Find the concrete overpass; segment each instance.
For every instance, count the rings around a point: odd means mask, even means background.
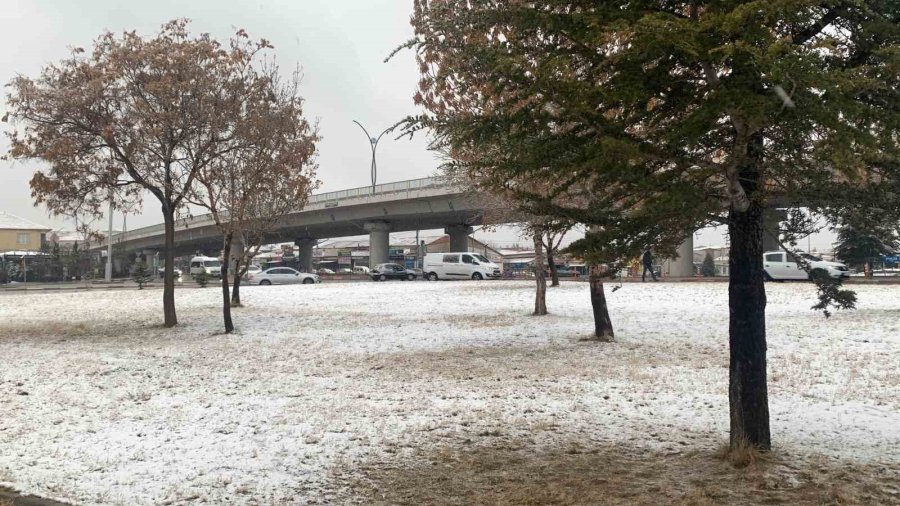
[[[444,228],[450,237],[451,247],[455,250],[467,249],[467,237],[472,231],[472,225],[483,225],[487,200],[459,190],[441,178],[424,178],[313,195],[303,209],[285,216],[270,236],[268,242],[294,242],[300,247],[299,258],[302,267],[311,268],[312,250],[318,239],[345,237],[368,234],[370,238],[370,262],[376,264],[389,261],[389,233]],[[221,235],[209,214],[177,220],[175,234],[176,256],[188,255],[198,251],[217,254],[222,245]],[[164,248],[164,226],[160,224],[112,235],[112,242],[128,251],[156,252]]]
[[[389,233],[443,228],[450,237],[452,251],[464,251],[467,247],[467,237],[473,231],[472,226],[485,224],[485,215],[490,216],[490,199],[474,196],[455,187],[442,178],[423,178],[312,195],[305,208],[285,216],[267,242],[293,242],[299,246],[300,266],[311,270],[313,248],[319,239],[335,238],[368,234],[370,238],[370,263],[374,265],[389,261]],[[222,238],[210,215],[205,214],[178,220],[175,234],[176,256],[189,255],[199,251],[217,256],[222,246]],[[148,252],[150,256],[164,247],[164,226],[160,224],[113,235],[112,242],[128,251]],[[669,276],[694,276],[692,233],[678,249],[678,258],[667,261]],[[769,211],[765,228],[776,229],[780,216]],[[778,249],[767,235],[765,248]],[[106,249],[97,245],[96,250]]]

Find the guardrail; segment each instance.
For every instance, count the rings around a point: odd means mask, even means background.
[[[390,194],[405,193],[431,188],[439,188],[448,187],[449,183],[445,178],[437,177],[429,177],[376,185],[375,187],[369,186],[311,195],[307,203],[307,210],[310,206],[337,207],[342,200],[369,198]],[[164,233],[164,223],[140,228],[113,235],[112,238],[115,243],[131,240],[137,238]],[[210,213],[176,220],[176,229],[210,225],[214,222]]]

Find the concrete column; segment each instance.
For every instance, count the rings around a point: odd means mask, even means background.
[[[151,250],[142,250],[139,256],[143,258],[148,270],[152,275],[156,276],[156,272],[158,264],[157,261],[157,255],[155,251]]]
[[[369,247],[369,267],[371,268],[379,264],[389,262],[389,238],[391,227],[390,222],[379,221],[366,223],[364,226],[365,230],[369,231],[370,236]]]
[[[452,225],[445,228],[445,233],[449,235],[449,246],[451,252],[467,252],[469,249],[469,236],[473,231],[472,227],[465,225]]]
[[[780,222],[786,219],[786,212],[782,210],[771,208],[767,208],[763,210],[763,251],[773,251],[780,250],[781,246],[779,242],[776,238],[780,238]]]
[[[674,277],[693,277],[695,273],[693,261],[693,233],[691,233],[682,244],[678,247],[677,252],[678,257],[669,261],[669,276]]]
[[[301,238],[295,240],[294,244],[299,247],[298,256],[299,269],[303,272],[309,273],[313,272],[313,250],[318,241],[312,238]]]
[[[236,238],[233,238],[229,254],[229,259],[230,259],[228,267],[229,275],[231,279],[234,279],[234,276],[237,271],[237,260],[244,252],[244,246],[240,239]]]

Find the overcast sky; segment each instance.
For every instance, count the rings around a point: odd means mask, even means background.
[[[418,78],[412,52],[403,51],[386,64],[383,59],[397,46],[413,35],[409,22],[412,0],[148,0],[140,1],[108,0],[0,0],[4,6],[0,11],[0,48],[0,82],[6,83],[17,74],[36,76],[43,66],[67,57],[69,47],[90,47],[94,39],[106,30],[117,32],[134,29],[144,35],[153,35],[164,22],[177,17],[190,18],[192,33],[206,32],[223,41],[241,27],[254,38],[265,38],[273,42],[275,58],[285,71],[301,65],[304,75],[301,92],[305,99],[307,116],[318,119],[322,140],[319,145],[319,176],[322,192],[369,185],[370,150],[364,134],[352,121],[359,120],[372,134],[417,111],[411,100]],[[427,149],[425,136],[398,140],[384,136],[378,148],[378,183],[432,176],[440,162]],[[68,226],[63,220],[48,217],[46,209],[33,207],[28,182],[38,163],[0,161],[0,209],[52,227]],[[128,228],[161,223],[161,215],[154,200],[146,199],[142,216],[128,216]],[[517,233],[506,230],[482,236],[503,244],[517,241]],[[723,243],[722,234],[705,230],[697,239],[697,244]],[[821,237],[812,246],[829,247],[831,237]],[[0,142],[0,149],[4,154],[8,147],[5,135]],[[11,125],[0,123],[3,132]]]

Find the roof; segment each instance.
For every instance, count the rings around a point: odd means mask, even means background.
[[[38,224],[12,214],[0,210],[0,229],[27,230],[50,231],[52,228]]]

